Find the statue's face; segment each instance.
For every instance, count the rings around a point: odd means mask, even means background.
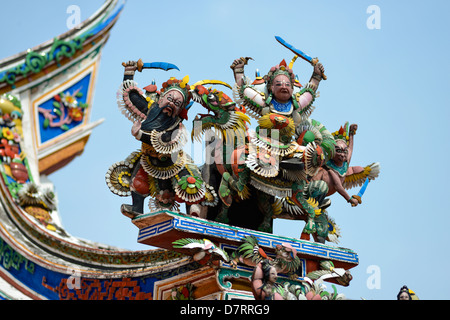
[[[402,292],[399,296],[399,300],[410,300],[410,297],[407,292]]]
[[[167,91],[160,99],[158,104],[160,108],[164,108],[162,112],[173,118],[179,115],[182,109],[184,101],[184,98],[182,94],[177,90],[174,89]]]
[[[277,280],[277,272],[275,267],[271,267],[270,270],[268,278],[268,282],[275,283]]]
[[[338,140],[336,143],[335,150],[336,151],[335,156],[333,159],[335,162],[336,163],[342,163],[346,161],[347,161],[348,153],[348,148],[347,144],[343,141],[342,140]]]
[[[293,91],[289,77],[283,74],[280,74],[275,77],[272,84],[271,89],[272,92],[275,98],[278,102],[286,102],[291,98]]]

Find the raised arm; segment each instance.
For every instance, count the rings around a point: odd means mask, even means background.
[[[235,81],[238,86],[242,86],[244,83],[244,67],[247,63],[250,58],[248,57],[245,58],[241,57],[241,58],[234,60],[231,66],[230,67],[233,71],[235,79]]]
[[[354,136],[358,127],[358,125],[356,124],[351,124],[349,130],[349,143],[347,161],[349,165],[351,160],[351,159],[353,151],[354,141]]]
[[[318,88],[320,82],[323,78],[324,68],[321,63],[317,63],[314,67],[314,70],[309,82],[302,90],[300,97],[298,98],[298,102],[300,110],[309,108],[315,98],[315,94]]]
[[[132,105],[134,105],[138,110],[144,114],[147,114],[148,110],[148,102],[145,97],[141,93],[142,91],[134,85],[127,93],[124,93],[124,97],[127,96]],[[124,84],[128,81],[134,81],[134,75],[137,69],[137,62],[133,61],[129,61],[126,63],[121,64],[125,67],[123,80]]]
[[[324,72],[324,68],[322,64],[320,63],[316,63],[314,67],[314,69],[312,75],[310,79],[309,84],[315,92],[317,90],[320,82],[323,78]]]

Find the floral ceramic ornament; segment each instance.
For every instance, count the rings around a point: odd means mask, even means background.
[[[84,111],[88,106],[88,104],[84,103],[79,100],[83,95],[80,88],[71,93],[67,92],[61,92],[53,97],[53,108],[52,110],[39,107],[39,111],[44,117],[44,121],[43,125],[44,129],[49,127],[54,128],[54,127],[59,128],[63,130],[69,130],[68,125],[74,122],[81,122],[84,118]]]
[[[184,202],[194,204],[204,200],[205,192],[204,181],[200,177],[191,175],[187,175],[180,178],[174,187],[175,192],[180,202]]]

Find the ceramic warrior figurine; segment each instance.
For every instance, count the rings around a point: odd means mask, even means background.
[[[306,224],[301,237],[303,239],[309,240],[311,233],[315,240],[322,243],[326,240],[337,243],[339,235],[335,232],[330,233],[330,225],[333,230],[337,227],[332,219],[328,215],[327,208],[331,205],[331,200],[327,197],[332,195],[337,192],[348,202],[354,207],[361,203],[361,197],[357,195],[350,196],[346,190],[356,186],[362,186],[366,179],[373,180],[379,175],[379,163],[374,163],[365,167],[357,166],[349,166],[353,152],[354,138],[357,128],[357,124],[353,124],[349,127],[347,123],[333,134],[336,141],[335,152],[334,156],[323,165],[313,177],[303,192],[305,197],[314,199],[318,202],[318,206],[321,210],[321,214],[315,216],[313,220]]]
[[[400,290],[398,294],[397,295],[397,300],[419,300],[419,299],[415,293],[415,292],[410,289],[405,285],[400,289]]]
[[[282,60],[279,65],[272,67],[269,72],[264,78],[260,78],[252,84],[248,83],[244,74],[244,66],[247,64],[248,58],[241,58],[235,60],[231,65],[238,88],[239,97],[251,112],[259,116],[263,116],[269,113],[274,113],[287,116],[292,117],[296,126],[301,122],[303,116],[311,113],[311,106],[316,96],[316,91],[322,78],[324,72],[324,68],[322,64],[318,63],[314,66],[314,70],[310,80],[306,87],[303,88],[296,80],[295,76],[291,68],[287,66],[286,62]]]
[[[314,175],[320,166],[333,155],[335,142],[333,136],[320,122],[309,119],[316,90],[323,73],[323,65],[317,64],[310,82],[305,89],[299,89],[301,85],[296,81],[291,68],[284,61],[271,69],[265,78],[258,77],[252,84],[243,74],[243,67],[248,59],[241,58],[234,61],[231,67],[234,72],[236,83],[233,92],[236,102],[219,107],[208,106],[208,99],[215,97],[212,101],[219,100],[225,96],[222,92],[204,94],[200,104],[210,111],[214,110],[214,114],[198,119],[201,124],[198,133],[213,127],[221,134],[222,143],[217,142],[213,151],[215,163],[204,168],[204,176],[208,183],[214,186],[221,200],[216,210],[210,210],[208,215],[217,221],[249,228],[256,228],[262,231],[271,232],[272,219],[275,213],[273,206],[275,197],[296,197],[298,208],[315,216],[315,209],[303,197],[302,192],[308,178]],[[259,121],[256,130],[250,130],[247,126],[247,112]],[[282,101],[285,105],[285,110],[279,106]]]
[[[379,163],[374,163],[365,167],[349,165],[352,157],[354,144],[354,136],[358,127],[356,124],[352,124],[349,128],[347,123],[337,131],[333,133],[336,141],[335,156],[324,165],[312,179],[312,184],[316,184],[321,181],[325,182],[323,194],[329,196],[337,192],[352,206],[356,206],[362,203],[361,198],[356,195],[350,196],[346,190],[358,185],[361,186],[367,178],[374,180],[380,173]]]
[[[309,286],[307,285],[301,285],[291,284],[287,281],[282,284],[277,282],[278,277],[278,273],[276,268],[268,259],[264,259],[255,266],[251,279],[251,288],[255,300],[309,300],[307,299],[316,300],[321,300],[320,294],[313,298],[312,291],[308,292]]]
[[[119,162],[110,167],[106,176],[107,183],[111,191],[121,196],[132,196],[132,204],[122,204],[121,209],[122,213],[131,218],[143,213],[144,199],[148,196],[153,197],[149,204],[151,211],[163,209],[178,210],[180,203],[185,203],[188,207],[189,213],[193,214],[199,211],[198,205],[214,198],[214,191],[208,188],[201,178],[200,172],[188,156],[182,149],[187,140],[187,132],[182,121],[187,119],[187,112],[191,96],[188,75],[181,80],[173,78],[164,83],[159,91],[154,84],[145,87],[145,95],[133,79],[135,72],[138,68],[138,64],[132,60],[124,64],[125,70],[123,82],[118,93],[118,103],[124,114],[134,123],[131,132],[136,139],[142,142],[141,151],[132,153],[125,161]]]
[[[301,171],[311,176],[315,174],[325,158],[329,158],[334,151],[334,141],[330,133],[321,123],[308,119],[314,108],[312,104],[316,97],[316,91],[323,76],[324,66],[318,62],[314,67],[313,73],[308,84],[304,87],[296,80],[292,68],[294,59],[288,67],[284,59],[277,65],[271,68],[268,74],[262,78],[258,76],[252,84],[244,74],[244,67],[249,58],[235,59],[231,66],[236,82],[234,90],[234,96],[237,103],[243,105],[248,113],[258,120],[259,125],[254,132],[249,132],[251,142],[254,146],[253,150],[268,151],[268,154],[279,158],[279,162],[275,161],[274,168],[270,169],[265,166],[264,170],[268,176],[275,176],[280,171],[289,178],[295,178]],[[251,151],[249,165],[258,174],[261,170],[257,163],[251,163],[252,155]],[[305,180],[307,176],[300,177]]]
[[[276,268],[270,264],[268,260],[264,260],[257,264],[254,269],[251,280],[251,285],[253,294],[256,300],[285,300],[283,296],[280,294],[282,289],[280,285],[276,283],[278,276]]]

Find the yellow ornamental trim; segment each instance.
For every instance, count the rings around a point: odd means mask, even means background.
[[[159,191],[158,188],[156,179],[155,179],[149,175],[148,176],[149,188],[149,192],[150,196],[154,197]]]
[[[349,182],[354,182],[359,180],[362,179],[366,178],[370,174],[371,170],[372,170],[370,166],[366,166],[363,172],[356,174],[354,174],[347,176],[345,180]]]
[[[278,201],[275,201],[272,205],[272,207],[274,215],[278,215],[282,213],[282,203]]]
[[[129,188],[129,183],[124,182],[122,178],[125,175],[131,177],[131,173],[127,172],[121,172],[118,177],[119,183],[123,186]]]
[[[318,208],[318,204],[317,200],[314,199],[314,198],[310,198],[306,200],[309,205],[314,208],[315,215],[317,216],[321,214],[322,214],[322,212],[320,208]]]
[[[309,198],[308,200],[307,198],[307,203],[310,204],[313,208],[314,206],[314,208],[318,206],[318,202],[313,198]]]
[[[182,80],[180,84],[180,87],[184,89],[189,81],[189,77],[187,74]]]
[[[250,196],[251,195],[249,190],[247,186],[245,184],[244,187],[242,191],[238,191],[238,195],[240,199],[244,200],[249,198]]]
[[[150,97],[146,97],[146,101],[148,102],[147,108],[150,109],[154,102],[155,101],[150,98]]]
[[[195,194],[199,191],[198,188],[194,187],[194,188],[187,187],[185,191],[187,192],[185,193],[191,194]]]

